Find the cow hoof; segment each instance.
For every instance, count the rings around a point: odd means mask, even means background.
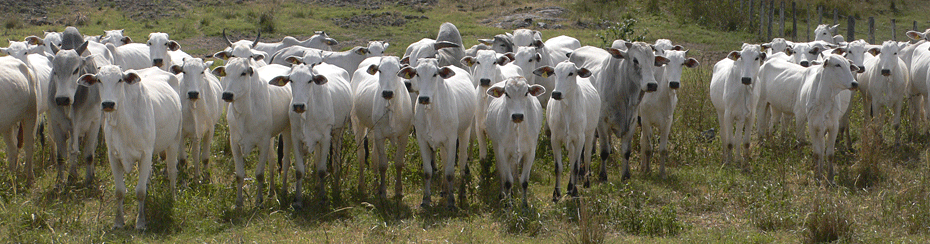
[[[147,229],[146,224],[144,223],[137,223],[135,227],[135,229],[139,231],[143,231]]]
[[[607,173],[603,171],[599,174],[599,181],[602,182],[607,182],[608,180]]]
[[[559,188],[555,188],[553,194],[552,202],[557,202],[559,201],[561,197],[561,193]]]
[[[420,205],[421,208],[426,209],[430,207],[430,206],[429,202],[422,202]]]
[[[590,180],[586,178],[583,184],[583,187],[586,188],[590,188]]]
[[[621,177],[621,181],[625,181],[630,179],[631,177],[631,175],[629,171],[625,171],[622,175]]]
[[[469,167],[465,167],[464,170],[464,174],[465,176],[469,176],[471,175],[470,173],[470,169]]]

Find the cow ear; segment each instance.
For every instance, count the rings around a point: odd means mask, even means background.
[[[533,85],[528,88],[528,93],[533,96],[538,96],[543,94],[547,91],[546,90],[543,86],[536,84]]]
[[[510,62],[511,60],[510,58],[505,55],[501,55],[495,62],[495,63],[501,66],[503,66]]]
[[[49,46],[51,49],[53,54],[57,54],[60,50],[58,46],[56,45],[49,45]],[[55,56],[49,56],[51,58]]]
[[[9,52],[9,48],[4,48],[0,47],[0,53],[2,53],[8,55],[12,55]]]
[[[271,85],[280,86],[283,86],[290,82],[289,76],[278,76],[269,81],[270,86]]]
[[[251,57],[252,59],[256,61],[260,61],[264,59],[266,55],[258,53],[253,53]]]
[[[826,60],[822,61],[818,61],[814,60],[816,61],[811,61],[811,65],[822,65],[820,64],[826,65],[827,61]]]
[[[407,65],[409,65],[410,57],[408,56],[409,57],[404,57],[400,60],[400,64]]]
[[[133,42],[131,38],[127,36],[126,36],[121,39],[121,41],[125,44],[129,44]]]
[[[290,56],[285,59],[285,61],[288,63],[295,65],[299,64],[303,64],[302,58],[295,56]]]
[[[312,80],[312,81],[318,85],[322,85],[327,83],[328,81],[326,77],[322,75],[313,75]]]
[[[671,50],[679,51],[684,50],[684,47],[680,45],[675,45],[677,46],[674,46]]]
[[[220,66],[215,68],[210,72],[216,76],[221,77],[225,77],[226,75],[225,68],[224,66]]]
[[[503,55],[503,56],[507,57],[511,62],[515,60],[516,60],[515,55],[515,54],[511,52],[508,52]]]
[[[760,52],[759,57],[759,59],[760,63],[764,63],[767,57],[767,54],[764,52]]]
[[[466,56],[460,60],[461,63],[466,66],[471,67],[477,62],[475,58],[474,57]]]
[[[26,37],[25,40],[28,44],[33,45],[45,45],[44,40],[41,39],[36,36],[28,36],[30,37]]]
[[[585,68],[579,68],[581,69],[577,69],[578,75],[579,77],[583,78],[587,78],[591,76],[592,74],[593,73],[589,70]]]
[[[358,55],[362,55],[369,54],[370,52],[368,48],[360,47],[362,48],[359,48],[355,49],[355,53]]]
[[[624,44],[628,50],[629,49],[632,48],[633,44],[632,42],[624,42]]]
[[[795,53],[792,47],[790,45],[788,46],[787,46],[784,52],[785,54],[789,55],[789,56],[794,54]]]
[[[375,75],[379,70],[378,66],[373,64],[369,66],[367,70],[367,73],[371,75]]]
[[[762,51],[766,51],[767,49],[771,48],[771,44],[769,43],[765,43],[760,45]]]
[[[447,79],[455,75],[455,72],[451,69],[447,67],[444,67],[438,70],[438,74],[444,79]]]
[[[175,41],[170,41],[169,40],[168,45],[169,50],[174,51],[178,51],[180,48],[180,44],[179,44]]]
[[[532,44],[530,46],[538,48],[542,48],[544,47],[544,43],[540,40],[534,40]]]
[[[847,51],[842,48],[836,48],[830,53],[840,55],[846,54],[844,53]]]
[[[694,68],[700,65],[700,64],[697,60],[693,58],[690,58],[684,62],[684,65],[689,68]]]
[[[99,82],[95,75],[91,74],[84,74],[86,75],[82,75],[78,80],[78,83],[83,86],[87,86],[88,87],[93,85]]]
[[[867,51],[874,56],[878,56],[881,53],[880,48],[876,47],[872,48]]]
[[[134,84],[141,81],[141,77],[140,77],[134,72],[128,72],[123,74],[122,81],[127,83],[128,84]]]
[[[661,66],[669,63],[670,61],[670,60],[662,56],[655,56],[655,58],[654,65],[657,67],[661,67]]]
[[[485,45],[491,46],[493,42],[493,40],[491,39],[478,39],[478,42]]]
[[[566,52],[566,56],[567,58],[571,58],[572,52],[568,52],[567,54]]]
[[[909,38],[916,41],[919,40],[923,39],[924,35],[923,33],[915,31],[908,31],[906,34],[908,37]]]
[[[732,51],[728,54],[727,58],[728,58],[735,61],[739,59],[741,55],[740,52],[736,51]]]
[[[84,41],[80,46],[74,49],[77,53],[78,55],[82,55],[85,50],[86,52],[89,43],[88,41]]]
[[[415,76],[417,75],[416,71],[414,68],[407,66],[398,71],[397,76],[406,79],[411,79]]]
[[[332,38],[325,38],[323,41],[323,43],[330,46],[337,45],[338,45],[338,41]],[[323,33],[324,35],[326,34],[324,33]]]
[[[205,61],[205,66],[208,68],[212,66],[214,63],[214,61],[207,61],[206,63]]]
[[[627,54],[626,52],[618,49],[613,48],[609,48],[608,51],[614,58],[619,59],[624,59]]]
[[[444,48],[456,47],[460,47],[460,45],[452,42],[444,41],[440,41],[442,42],[435,42],[433,46],[435,50],[438,50]]]
[[[849,65],[850,71],[855,74],[856,73],[860,70],[859,69],[856,65]]]
[[[228,60],[231,56],[229,52],[225,51],[221,51],[216,53],[212,56],[215,58],[226,60]]]
[[[383,42],[383,49],[386,50],[389,48],[389,43],[387,42]]]
[[[534,57],[535,61],[538,62],[541,60],[541,55],[538,53],[536,53]]]
[[[498,98],[504,95],[505,94],[505,90],[503,87],[497,86],[493,86],[486,91],[487,95],[497,98]]]
[[[538,68],[532,72],[534,74],[543,78],[547,78],[552,75],[554,74],[554,70],[552,67],[548,66],[545,66]]]
[[[177,65],[173,65],[169,68],[172,73],[177,74],[183,73],[183,68],[181,66]]]

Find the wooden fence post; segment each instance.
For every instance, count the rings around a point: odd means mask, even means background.
[[[785,2],[781,0],[781,4],[779,10],[779,18],[780,23],[779,26],[779,30],[777,34],[779,36],[784,36],[785,34]]]
[[[773,38],[772,34],[773,34],[774,14],[774,0],[770,0],[769,5],[769,15],[768,19],[769,19],[768,23],[767,36],[767,40],[771,40]]]
[[[763,36],[765,24],[765,16],[767,15],[767,11],[765,11],[765,0],[760,0],[760,5],[759,20],[760,18],[759,25],[758,36],[761,38]]]
[[[875,43],[874,32],[874,17],[869,17],[868,20],[868,43],[873,44]],[[851,41],[853,40],[848,40]]]
[[[751,31],[751,29],[753,26],[754,20],[753,22],[754,16],[754,4],[755,0],[749,0],[749,16],[748,31]]]
[[[834,22],[833,20],[833,25],[837,25],[838,23],[838,10],[835,8],[834,7],[833,13],[834,17],[833,18]]]
[[[847,37],[846,36],[847,39],[846,40],[850,41],[855,40],[855,18],[852,16],[848,16]]]
[[[812,20],[811,15],[810,4],[808,4],[807,13],[807,28],[806,35],[808,43],[810,40],[811,42],[811,22]]]
[[[818,18],[818,25],[819,25],[823,23],[822,18],[823,20],[823,8],[822,6],[818,6],[817,8]]]
[[[915,21],[917,20],[913,21],[913,27],[912,27],[914,31],[918,31],[917,21]]]
[[[792,18],[792,39],[793,41],[797,41],[797,21],[796,6],[796,2],[792,2],[791,6]]]
[[[897,41],[896,38],[896,19],[891,19],[892,42],[893,41]]]

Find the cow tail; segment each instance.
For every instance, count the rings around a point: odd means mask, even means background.
[[[21,124],[18,128],[17,139],[17,148],[20,149],[24,146],[24,132],[23,127],[26,126]]]
[[[282,135],[278,135],[277,153],[278,159],[278,173],[280,174],[283,168],[283,164],[284,152],[283,153],[284,148],[283,141],[283,137]]]

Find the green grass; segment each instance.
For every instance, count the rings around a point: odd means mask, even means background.
[[[434,38],[441,22],[456,23],[468,47],[477,40],[507,31],[480,24],[486,17],[512,13],[515,8],[559,5],[575,12],[565,15],[564,29],[542,31],[545,38],[564,34],[579,38],[584,44],[599,45],[599,29],[578,29],[573,22],[620,21],[625,16],[639,19],[634,30],[650,41],[663,37],[686,46],[703,63],[699,69],[685,69],[671,138],[667,180],[639,170],[639,140],[634,140],[631,181],[619,182],[619,155],[613,154],[608,166],[610,181],[581,189],[582,199],[551,202],[554,166],[549,142],[541,138],[529,188],[529,206],[524,207],[516,196],[513,208],[498,199],[499,185],[493,165],[484,165],[476,159],[477,149],[471,148],[471,178],[455,180],[466,183],[467,200],[458,202],[460,209],[419,208],[422,192],[422,164],[413,139],[405,149],[407,162],[403,176],[404,198],[393,198],[393,166],[388,172],[388,200],[375,197],[377,173],[375,166],[366,166],[367,193],[356,190],[358,167],[352,135],[346,135],[340,199],[330,195],[330,205],[320,205],[315,174],[308,174],[304,184],[305,208],[292,208],[293,193],[267,195],[262,204],[255,204],[256,181],[246,181],[246,207],[235,210],[234,174],[225,120],[218,125],[208,173],[209,182],[197,182],[191,163],[182,168],[178,192],[171,198],[163,164],[157,161],[147,200],[149,229],[143,233],[128,229],[111,230],[115,203],[112,180],[102,145],[97,149],[96,180],[89,188],[77,183],[55,187],[56,166],[48,163],[48,148],[37,152],[36,188],[25,188],[23,175],[0,166],[0,235],[10,242],[263,242],[275,240],[286,242],[450,242],[461,243],[484,242],[529,243],[534,242],[733,243],[810,242],[837,239],[842,242],[927,242],[930,237],[930,199],[927,188],[927,124],[918,133],[913,122],[904,121],[903,145],[894,147],[891,128],[865,129],[860,99],[853,99],[852,131],[856,153],[837,153],[837,187],[822,187],[814,179],[810,146],[795,147],[793,128],[781,129],[761,144],[753,137],[751,171],[721,165],[720,142],[700,139],[700,132],[717,126],[716,116],[707,95],[713,63],[744,42],[757,42],[757,36],[744,31],[723,31],[716,27],[696,24],[680,16],[673,0],[613,1],[444,1],[427,8],[385,4],[379,9],[309,5],[295,2],[247,3],[238,6],[200,5],[183,7],[181,17],[134,21],[127,14],[106,6],[81,9],[89,19],[81,32],[94,35],[108,29],[126,29],[126,34],[141,43],[150,31],[167,32],[195,56],[214,52],[223,45],[218,38],[223,28],[249,39],[257,29],[273,26],[274,32],[262,31],[269,41],[288,35],[306,37],[322,29],[341,42],[340,50],[372,40],[386,40],[392,43],[387,53],[400,54],[408,44],[425,37]],[[330,19],[385,12],[428,17],[424,19],[408,19],[405,25],[350,29],[341,28]],[[884,31],[887,19],[914,20],[929,9],[915,1],[896,1],[897,13],[886,12],[876,15],[877,28]],[[33,26],[8,19],[0,38],[15,40],[50,29],[62,31],[64,26]],[[888,8],[887,2],[858,4],[852,13],[869,13]],[[135,224],[136,199],[128,196],[125,203],[127,226]],[[75,11],[64,6],[50,10],[50,15],[67,16]],[[252,177],[257,154],[248,156],[248,175]],[[129,188],[135,187],[136,171],[126,177]],[[443,200],[435,190],[432,204],[439,205]],[[880,30],[876,39],[889,39],[891,34]],[[214,46],[194,45],[205,40],[217,42]],[[264,13],[276,14],[260,25]],[[600,160],[595,156],[593,168],[597,174]],[[836,1],[817,1],[832,7]]]

